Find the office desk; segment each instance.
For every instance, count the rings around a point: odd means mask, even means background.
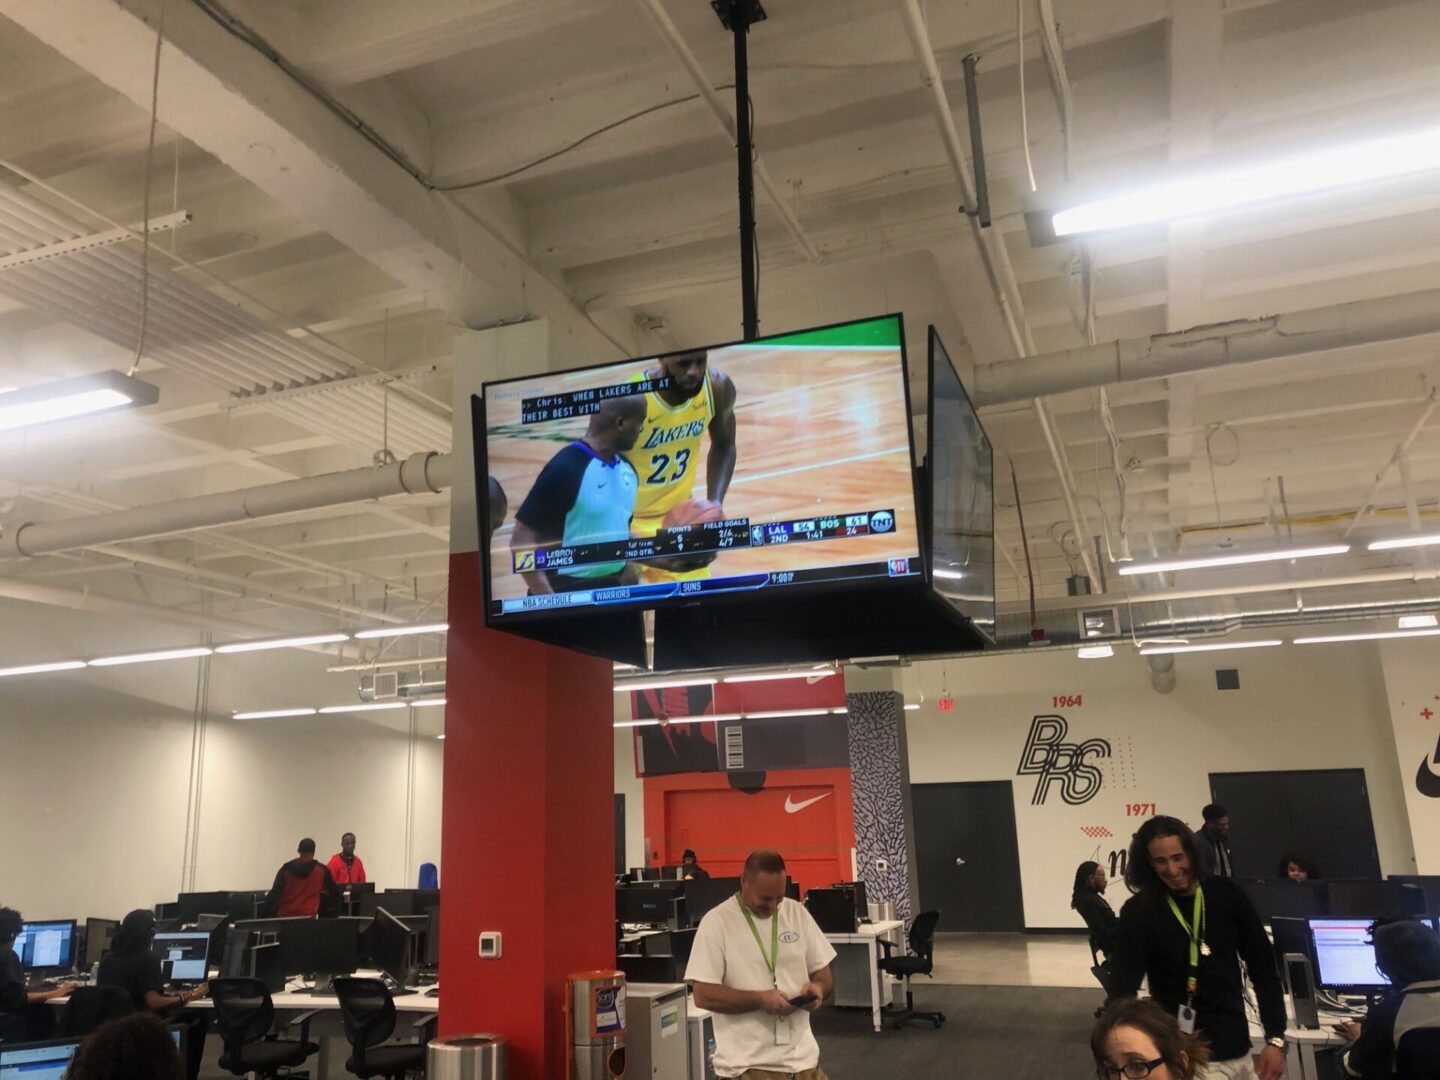
[[[873,1030],[878,1032],[882,1029],[881,1014],[883,1008],[891,1003],[891,980],[882,977],[877,965],[882,953],[879,942],[882,937],[897,945],[896,956],[904,953],[903,920],[887,920],[863,925],[854,933],[826,934],[826,939],[837,949],[837,956],[832,965],[834,976],[834,1005],[838,1007],[869,1007],[872,1012]]]
[[[1364,1019],[1362,1015],[1343,1013],[1322,1009],[1319,1014],[1319,1029],[1295,1028],[1291,1001],[1287,993],[1286,1003],[1290,1024],[1285,1033],[1287,1066],[1287,1080],[1316,1080],[1320,1075],[1315,1058],[1316,1049],[1343,1047],[1347,1041],[1331,1029],[1333,1024],[1343,1021]],[[1253,1020],[1250,1026],[1253,1052],[1257,1053],[1265,1046],[1263,1030]]]

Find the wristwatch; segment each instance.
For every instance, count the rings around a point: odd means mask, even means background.
[[[1286,1041],[1282,1036],[1271,1037],[1266,1039],[1266,1045],[1279,1049],[1284,1050],[1286,1046]]]

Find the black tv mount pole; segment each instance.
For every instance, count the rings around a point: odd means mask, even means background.
[[[750,26],[768,18],[760,0],[711,0],[711,4],[726,30],[732,33],[734,44],[734,68],[737,158],[740,225],[743,337],[747,342],[758,337],[758,290],[755,216],[752,115],[748,83],[748,31]]]

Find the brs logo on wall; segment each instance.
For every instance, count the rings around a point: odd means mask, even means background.
[[[1083,805],[1095,797],[1103,786],[1103,772],[1088,759],[1108,759],[1111,755],[1111,746],[1106,739],[1093,738],[1077,743],[1067,743],[1068,722],[1060,715],[1036,715],[1033,720],[1016,775],[1037,777],[1031,805],[1044,805],[1052,786],[1059,783],[1062,800],[1070,806]]]

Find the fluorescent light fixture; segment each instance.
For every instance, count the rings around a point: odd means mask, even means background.
[[[835,668],[823,667],[822,668],[798,671],[791,670],[770,672],[751,673],[724,677],[723,682],[728,684],[739,683],[759,682],[789,679],[804,679],[816,681],[838,674]]]
[[[0,431],[13,430],[128,407],[155,404],[160,392],[153,385],[115,371],[104,371],[96,374],[58,380],[7,392],[0,401]]]
[[[187,659],[210,655],[214,651],[208,647],[191,647],[142,653],[105,657],[88,661],[88,667],[107,667],[161,661]]]
[[[407,702],[377,702],[340,706],[329,706],[320,708],[318,712],[325,715],[403,709],[407,707]]]
[[[1415,534],[1372,541],[1367,546],[1369,550],[1374,551],[1430,546],[1440,544],[1440,532],[1429,534]]]
[[[619,693],[634,691],[670,689],[691,686],[710,686],[715,684],[717,680],[713,678],[690,678],[686,679],[615,682],[614,687],[614,692]]]
[[[317,710],[313,708],[295,708],[233,713],[232,719],[239,720],[252,720],[306,716],[316,715]]]
[[[220,654],[242,653],[341,642],[349,640],[349,635],[337,632],[270,640],[246,641],[231,643],[216,647],[214,651]]]
[[[1440,626],[1440,621],[1435,614],[1417,614],[1400,616],[1398,620],[1399,629],[1405,630],[1422,629]]]
[[[1118,573],[1123,576],[1261,563],[1346,554],[1352,549],[1348,543],[1305,547],[1210,555],[1145,562],[1137,562],[1119,567]]]
[[[1155,646],[1140,648],[1140,655],[1153,655],[1206,652],[1271,647],[1283,645],[1283,641],[1279,639],[1267,639],[1263,640]]]
[[[829,710],[830,713],[836,715],[848,715],[848,707],[840,707]]]
[[[410,626],[396,626],[384,627],[361,631],[354,634],[354,638],[364,640],[433,633],[445,633],[448,629],[448,623],[436,623]]]
[[[1055,213],[1051,221],[1055,236],[1066,236],[1200,215],[1273,200],[1440,168],[1440,127],[1407,134],[1376,139],[1290,156],[1259,164],[1223,170],[1158,183]]]
[[[87,665],[82,661],[61,661],[55,662],[34,664],[0,669],[0,677],[19,676],[80,669]]]
[[[446,699],[442,697],[411,701],[410,704],[414,707],[418,708],[429,707],[443,707],[446,703]]]
[[[671,724],[692,723],[709,723],[739,720],[745,718],[739,713],[725,713],[721,714],[695,715],[689,716],[668,718],[667,723]],[[614,728],[626,728],[652,726],[658,726],[662,722],[657,719],[640,719],[642,720],[620,721],[613,724]]]
[[[1294,639],[1294,644],[1300,645],[1330,643],[1440,636],[1440,628],[1367,632],[1350,634],[1303,637]]]
[[[745,712],[744,717],[748,719],[757,719],[810,716],[829,715],[834,711],[830,708],[799,708],[795,709],[786,709]]]
[[[447,736],[443,733],[434,736],[439,741],[444,741]]]
[[[921,706],[919,703],[908,703],[904,705],[904,711],[916,711],[920,710]]]
[[[652,726],[658,726],[661,722],[657,719],[645,719],[643,720],[621,721],[613,723],[615,728],[630,728]]]
[[[1109,658],[1114,656],[1114,650],[1112,646],[1108,644],[1081,647],[1077,652],[1078,659],[1086,659]]]

